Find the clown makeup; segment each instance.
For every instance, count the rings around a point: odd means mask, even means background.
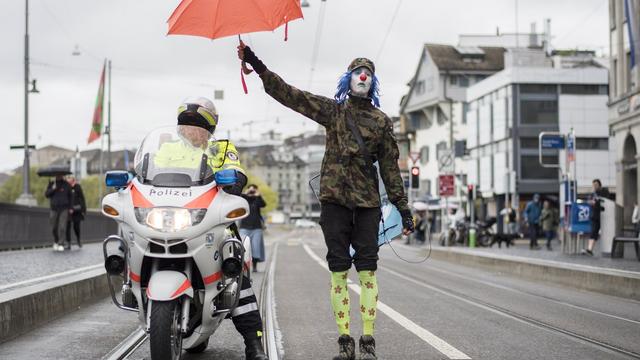
[[[356,96],[363,97],[368,97],[372,84],[373,77],[371,71],[365,67],[360,67],[353,70],[351,74],[350,87],[351,94]]]

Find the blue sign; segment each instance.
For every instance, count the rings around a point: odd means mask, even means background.
[[[563,136],[561,135],[544,135],[541,139],[541,147],[544,149],[563,149],[565,146],[565,141]]]
[[[591,233],[591,212],[592,210],[590,204],[580,203],[574,203],[571,205],[570,232],[575,233]]]

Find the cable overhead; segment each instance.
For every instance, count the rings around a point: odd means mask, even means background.
[[[392,29],[399,10],[403,0],[399,0],[396,5],[395,9],[386,32],[384,36],[379,49],[375,58],[375,60],[378,64],[380,61],[380,57],[385,46],[388,36],[390,33]]]
[[[310,92],[313,81],[313,78],[316,64],[319,53],[319,49],[321,37],[323,31],[324,25],[324,20],[326,12],[326,1],[322,0],[320,5],[319,16],[316,31],[312,54],[309,81],[307,89],[308,88]]]

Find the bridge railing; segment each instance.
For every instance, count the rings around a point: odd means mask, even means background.
[[[4,203],[0,203],[0,250],[27,248],[47,246],[53,244],[53,237],[51,227],[49,221],[49,208],[39,207],[30,207],[13,204]],[[89,210],[86,214],[85,219],[82,223],[81,228],[81,238],[83,242],[100,241],[109,235],[117,232],[117,227],[116,222],[102,215],[99,211]],[[72,231],[72,242],[74,242],[75,236]]]

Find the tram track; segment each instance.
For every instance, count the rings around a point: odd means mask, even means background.
[[[385,271],[390,274],[417,285],[469,304],[535,327],[561,335],[578,342],[592,346],[607,352],[623,355],[633,359],[640,359],[640,353],[581,334],[571,330],[565,329],[531,317],[485,301],[473,296],[454,290],[437,285],[431,284],[416,278],[405,272],[392,269],[387,266],[379,266],[379,269]]]

